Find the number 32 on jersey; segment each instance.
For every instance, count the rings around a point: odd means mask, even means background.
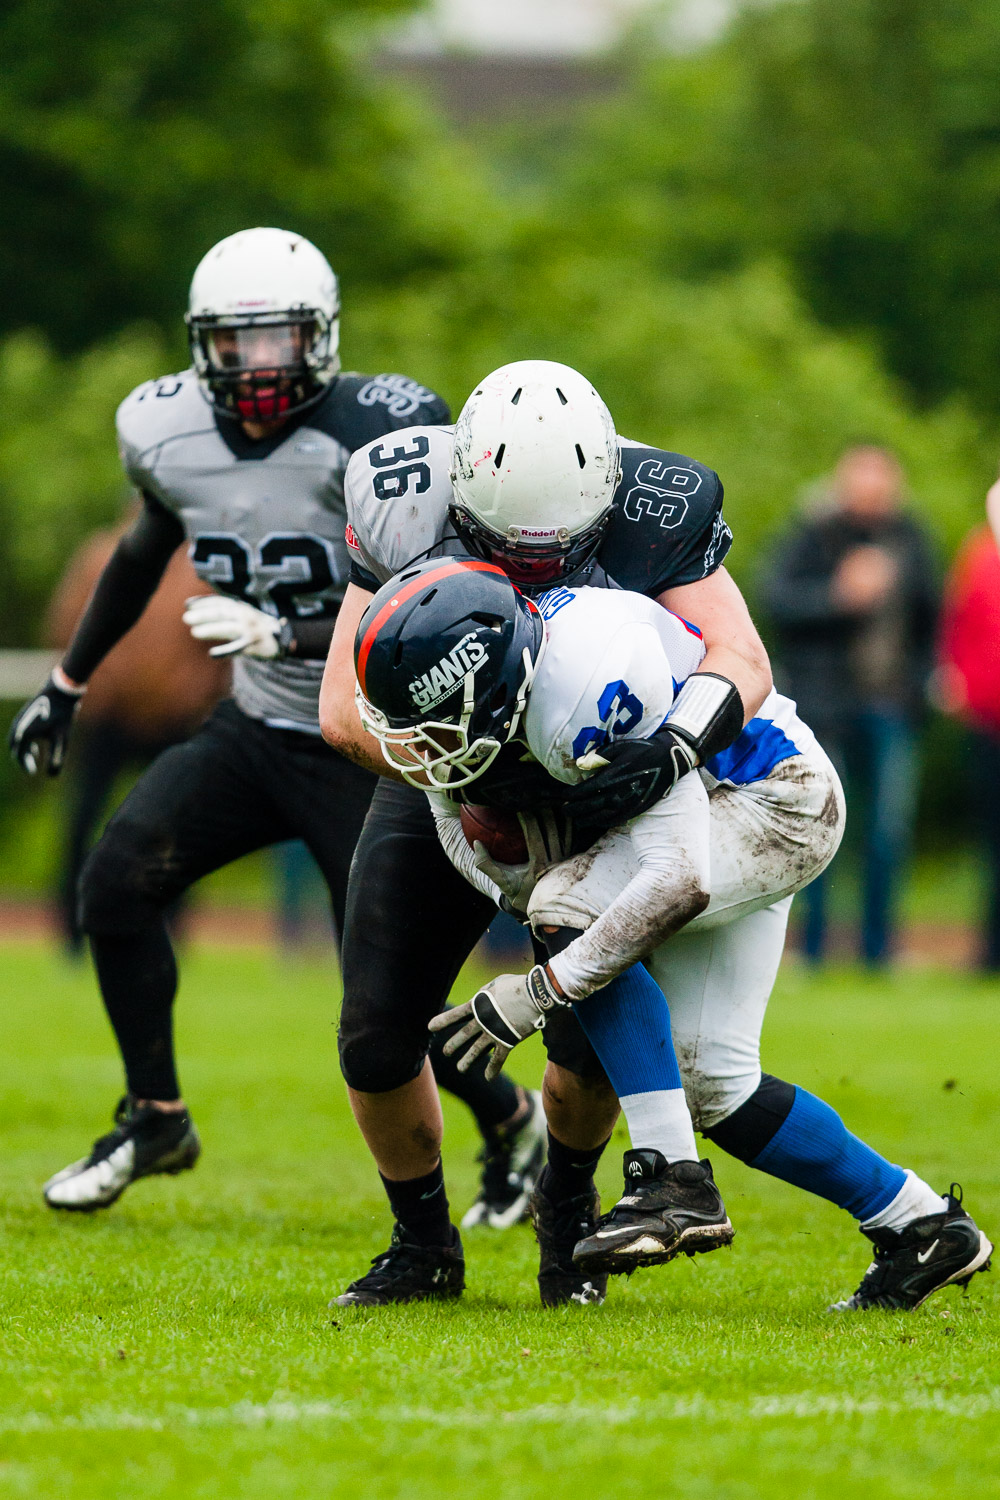
[[[292,620],[336,614],[337,599],[322,597],[339,583],[336,554],[330,541],[311,533],[272,533],[254,547],[234,533],[198,533],[190,547],[191,560],[199,577],[218,591],[247,601],[266,611]]]

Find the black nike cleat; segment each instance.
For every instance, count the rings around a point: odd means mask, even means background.
[[[543,1175],[530,1198],[530,1212],[540,1250],[538,1284],[542,1306],[553,1307],[574,1303],[579,1305],[602,1304],[607,1292],[607,1277],[583,1273],[574,1266],[573,1249],[580,1238],[594,1230],[600,1213],[600,1198],[592,1182],[587,1192],[567,1200],[554,1201],[545,1194]]]
[[[480,1156],[483,1166],[479,1197],[462,1218],[462,1228],[482,1225],[503,1230],[528,1218],[530,1195],[545,1162],[547,1143],[546,1123],[540,1093],[528,1092],[529,1108],[524,1118],[509,1130],[501,1126],[490,1132]]]
[[[962,1189],[953,1182],[947,1197],[948,1211],[916,1219],[899,1232],[885,1229],[861,1230],[875,1245],[875,1258],[852,1297],[833,1303],[828,1311],[866,1310],[875,1307],[893,1310],[915,1310],[936,1291],[949,1284],[966,1287],[975,1272],[989,1270],[993,1246],[962,1207]]]
[[[193,1167],[201,1152],[200,1139],[187,1111],[165,1112],[146,1104],[139,1106],[127,1094],[119,1102],[114,1115],[115,1125],[112,1131],[95,1142],[90,1155],[58,1172],[43,1187],[45,1202],[52,1208],[87,1212],[108,1206],[115,1202],[132,1182],[151,1175],[175,1174]]]
[[[329,1307],[375,1306],[457,1298],[465,1289],[464,1258],[458,1230],[453,1227],[450,1245],[429,1247],[407,1240],[402,1226],[397,1223],[394,1227],[388,1250],[372,1260],[371,1269],[330,1302]]]
[[[731,1244],[735,1235],[707,1160],[668,1163],[658,1150],[626,1151],[624,1158],[626,1194],[575,1247],[572,1261],[579,1271],[589,1273],[629,1274],[636,1269],[669,1262],[679,1254],[705,1253]]]

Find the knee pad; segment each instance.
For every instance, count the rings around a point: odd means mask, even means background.
[[[428,1051],[429,1033],[417,1038],[404,1031],[377,1025],[367,1027],[345,1026],[342,1019],[338,1042],[341,1070],[347,1085],[355,1091],[365,1093],[382,1093],[404,1086],[420,1074]]]
[[[84,863],[78,887],[79,921],[82,930],[91,935],[125,935],[139,931],[160,920],[164,909],[177,899],[184,887],[171,872],[170,846],[165,839],[160,845],[139,825],[113,819]]]
[[[758,1086],[748,1099],[716,1123],[702,1130],[703,1134],[727,1153],[748,1164],[754,1161],[770,1142],[787,1119],[795,1100],[795,1087],[769,1074],[762,1074]]]

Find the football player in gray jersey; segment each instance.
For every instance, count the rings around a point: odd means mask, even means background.
[[[403,783],[362,727],[355,705],[354,642],[358,624],[382,583],[419,557],[470,552],[499,566],[525,591],[557,590],[561,582],[623,588],[647,595],[700,628],[707,650],[696,680],[706,699],[696,733],[701,754],[710,733],[715,753],[736,738],[772,687],[768,660],[741,595],[721,565],[731,544],[718,474],[688,456],[618,439],[609,411],[588,380],[566,366],[530,359],[495,370],[469,397],[455,427],[419,425],[356,452],[347,468],[346,491],[353,572],[327,661],[320,718],[331,744],[382,775],[356,854],[348,895],[340,1040],[342,1067],[359,1124],[383,1177],[396,1225],[388,1252],[338,1299],[343,1304],[392,1302],[459,1293],[465,1283],[460,1241],[450,1221],[440,1164],[442,1119],[427,1058],[428,1025],[495,909],[488,898],[460,879],[442,852],[426,796]],[[603,1281],[578,1272],[571,1261],[574,1244],[593,1232],[599,1206],[592,1176],[618,1113],[599,1063],[580,1027],[562,1013],[546,1023],[547,1068],[544,1093],[550,1133],[548,1163],[534,1195],[533,1214],[541,1247],[540,1294],[544,1304],[601,1301]],[[631,752],[622,740],[607,748],[608,767],[580,786],[607,807],[574,817],[609,827],[628,820],[667,792],[678,769],[668,749],[647,740]],[[520,750],[506,745],[476,785],[475,802],[530,808]]]
[[[405,376],[339,373],[337,279],[322,253],[298,235],[262,227],[234,234],[208,252],[194,274],[187,320],[194,367],[140,386],[118,408],[117,431],[124,468],[144,500],[141,515],[109,561],[64,659],[12,725],[11,749],[28,773],[58,774],[85,683],[102,658],[139,617],[177,546],[186,540],[195,568],[215,592],[190,601],[183,619],[215,657],[233,657],[233,694],[189,741],[160,755],[112,818],[82,871],[80,921],[91,940],[102,995],[123,1056],[127,1088],[110,1133],[44,1187],[50,1207],[85,1210],[108,1206],[138,1177],[191,1167],[201,1149],[177,1080],[171,1029],[177,970],[163,914],[190,883],[256,848],[298,837],[309,846],[327,882],[338,932],[343,931],[347,874],[376,778],[326,745],[319,732],[318,703],[324,661],[349,576],[343,479],[351,452],[400,427],[449,419],[442,399]],[[465,1078],[442,1056],[440,1079],[471,1106],[483,1132],[490,1179],[501,1175],[499,1223],[520,1219],[542,1154],[543,1129],[537,1102],[520,1089]]]

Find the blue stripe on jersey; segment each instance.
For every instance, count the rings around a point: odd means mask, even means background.
[[[763,779],[783,760],[799,753],[799,749],[776,724],[767,719],[753,718],[745,727],[733,744],[705,763],[706,770],[719,781],[729,781],[739,786]]]

